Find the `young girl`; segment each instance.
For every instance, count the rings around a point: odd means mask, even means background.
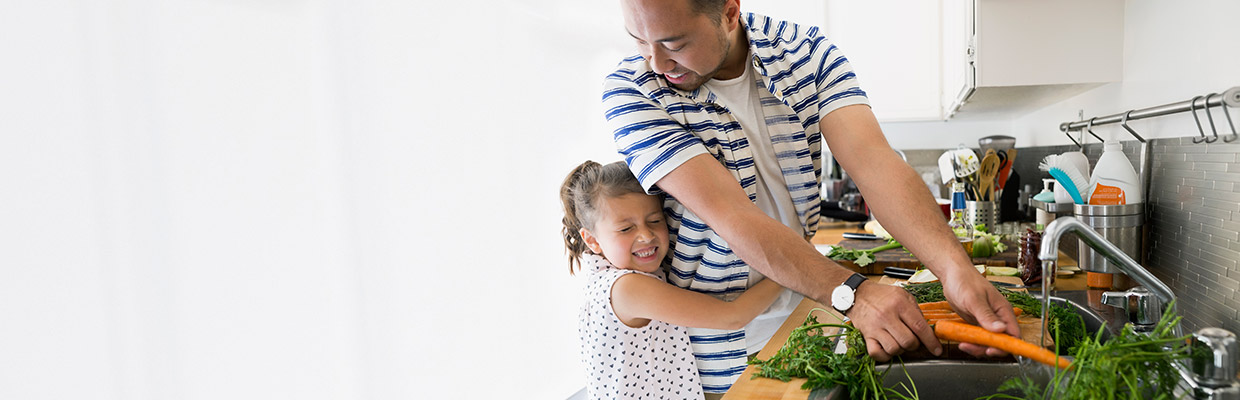
[[[624,162],[602,165],[588,160],[573,170],[561,186],[561,198],[565,211],[563,233],[569,257],[570,274],[582,268],[590,272],[579,328],[588,375],[587,391],[591,399],[703,399],[703,391],[685,327],[696,327],[733,330],[742,328],[775,300],[782,288],[771,280],[763,280],[733,301],[726,302],[708,295],[679,288],[667,283],[661,264],[668,251],[669,240],[660,197],[646,194]]]

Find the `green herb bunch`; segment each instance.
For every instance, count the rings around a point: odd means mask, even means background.
[[[801,387],[808,390],[833,388],[839,386],[846,388],[851,399],[885,399],[889,396],[897,398],[916,398],[915,388],[905,388],[909,395],[898,392],[894,389],[883,387],[882,380],[887,370],[878,373],[875,362],[868,354],[864,338],[859,330],[848,324],[837,324],[819,323],[812,310],[803,325],[793,330],[784,346],[773,356],[767,360],[754,359],[749,363],[759,367],[754,377],[774,378],[785,382],[795,378],[806,378],[807,382]],[[846,351],[842,354],[836,354],[834,350],[841,339],[845,343]],[[823,328],[839,328],[838,333],[826,334]]]

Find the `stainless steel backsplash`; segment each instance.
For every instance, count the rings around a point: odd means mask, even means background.
[[[1179,298],[1179,309],[1184,317],[1185,328],[1191,330],[1212,325],[1240,333],[1240,142],[1193,143],[1191,137],[1151,140],[1150,152],[1153,161],[1147,203],[1147,235],[1143,264],[1156,276],[1168,284]],[[1036,167],[1044,156],[1075,150],[1075,145],[1019,148],[1014,168],[1022,178],[1022,184],[1031,184],[1036,191],[1041,189],[1041,179],[1050,177]],[[928,171],[943,150],[908,150],[910,164],[920,171]],[[1139,172],[1139,142],[1124,140],[1124,151]],[[1102,152],[1101,143],[1086,144],[1084,150],[1093,165]],[[1076,255],[1077,239],[1069,234],[1061,243],[1061,249],[1070,255]]]

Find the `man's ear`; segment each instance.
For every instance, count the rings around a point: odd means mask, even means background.
[[[728,29],[730,31],[738,26],[740,17],[739,10],[739,0],[727,0],[724,5],[723,10],[723,15],[721,20]]]
[[[597,239],[590,231],[585,228],[581,228],[579,231],[580,236],[582,237],[583,241],[591,251],[595,254],[602,255],[602,251]]]

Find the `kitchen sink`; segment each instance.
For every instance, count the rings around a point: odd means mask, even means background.
[[[891,365],[884,378],[883,384],[887,387],[893,387],[902,393],[907,394],[900,384],[908,385],[909,380],[916,383],[916,390],[920,400],[950,399],[954,400],[978,398],[996,393],[998,388],[1008,379],[1026,374],[1042,387],[1048,382],[1052,371],[1048,368],[1028,362],[1022,367],[1022,363],[1010,362],[949,360],[923,360],[904,364],[904,370],[897,364]],[[818,390],[811,393],[809,399],[848,399],[847,391],[839,387],[830,391]],[[888,366],[878,366],[880,373]]]
[[[887,387],[893,387],[905,393],[899,385],[914,382],[920,399],[926,400],[943,399],[972,399],[997,393],[1000,386],[1009,379],[1026,375],[1043,388],[1054,372],[1049,368],[1028,360],[1020,362],[1013,358],[995,360],[926,360],[906,361],[903,365],[896,363],[877,366],[880,373],[887,369],[883,384]],[[1073,292],[1058,292],[1051,298],[1052,302],[1072,308],[1083,318],[1087,332],[1092,335],[1103,329],[1104,340],[1112,335],[1121,324],[1107,323],[1116,317],[1106,309],[1095,310],[1087,306],[1089,297],[1085,291]],[[830,390],[814,390],[808,399],[848,399],[847,391],[841,387]]]

